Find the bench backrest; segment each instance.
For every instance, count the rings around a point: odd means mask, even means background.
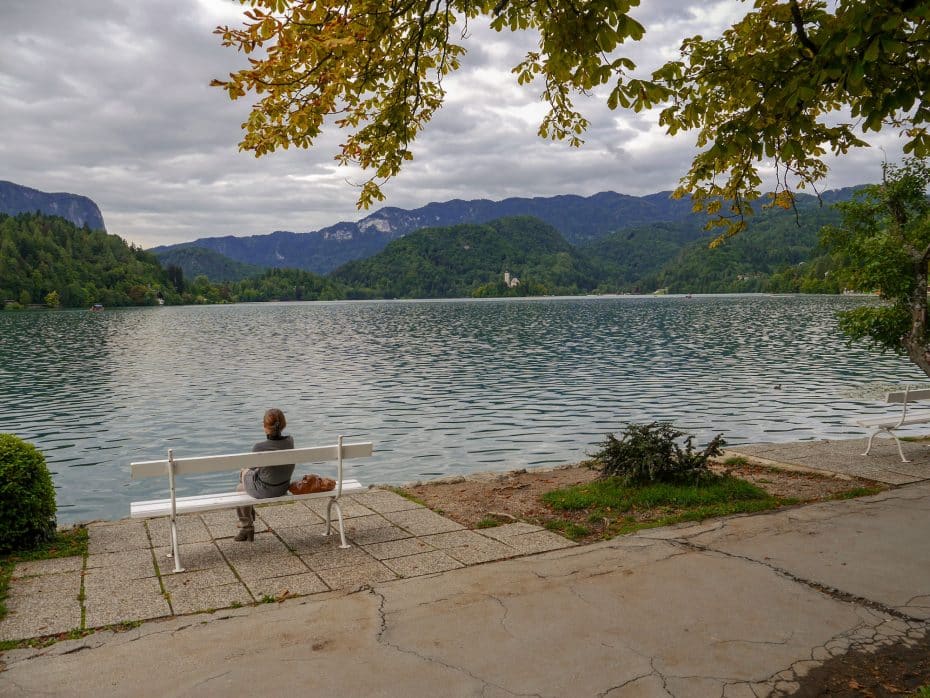
[[[339,444],[325,446],[293,449],[288,450],[209,456],[172,458],[175,476],[234,470],[246,468],[317,462],[339,461]],[[131,479],[169,476],[169,459],[131,463]],[[372,456],[374,445],[370,442],[342,444],[342,460]]]
[[[916,389],[905,391],[894,391],[886,394],[886,403],[902,403],[930,399],[930,389]]]

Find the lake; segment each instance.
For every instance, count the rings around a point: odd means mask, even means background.
[[[835,311],[875,301],[856,297],[727,295],[685,297],[609,297],[430,301],[282,303],[80,311],[0,313],[0,431],[14,433],[42,449],[54,474],[61,523],[128,517],[130,500],[167,496],[165,482],[129,480],[129,462],[165,457],[170,446],[177,457],[246,451],[263,436],[260,419],[268,406],[283,408],[298,446],[331,444],[341,432],[349,440],[374,440],[376,453],[358,474],[367,483],[399,483],[457,473],[581,461],[608,432],[620,432],[626,423],[668,420],[696,435],[699,444],[721,431],[730,444],[862,436],[849,422],[855,416],[886,411],[878,401],[862,394],[864,384],[927,381],[905,358],[848,346],[836,327]],[[231,488],[236,475],[220,473],[179,481],[180,494]]]

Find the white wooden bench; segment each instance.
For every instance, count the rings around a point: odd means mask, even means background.
[[[930,411],[908,411],[909,406],[916,401],[930,399],[930,389],[911,389],[907,387],[902,391],[894,391],[886,394],[885,401],[890,404],[902,404],[901,412],[890,415],[855,420],[856,424],[865,428],[874,428],[875,430],[869,437],[867,449],[862,455],[868,455],[871,449],[874,438],[880,434],[885,434],[895,439],[902,462],[910,462],[905,457],[902,450],[900,440],[894,432],[898,429],[908,425],[924,423],[930,423]]]
[[[131,502],[131,518],[170,517],[171,544],[175,572],[184,571],[180,561],[177,522],[177,516],[182,514],[301,499],[328,498],[326,517],[326,536],[331,534],[331,510],[335,506],[342,548],[350,547],[346,541],[339,499],[343,494],[362,491],[368,489],[355,479],[344,479],[343,460],[372,456],[374,445],[370,442],[345,444],[341,435],[335,445],[265,452],[179,458],[174,458],[173,449],[169,449],[167,460],[148,461],[131,463],[131,479],[168,476],[169,497],[165,499]],[[301,495],[286,494],[280,497],[257,499],[243,492],[236,491],[180,497],[176,496],[175,479],[179,476],[224,471],[238,471],[244,468],[275,466],[289,464],[316,463],[337,460],[336,488],[330,491]]]

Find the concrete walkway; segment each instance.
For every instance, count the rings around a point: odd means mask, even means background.
[[[356,593],[326,592],[278,604],[265,604],[151,622],[121,633],[106,631],[41,649],[5,652],[6,671],[0,672],[0,695],[105,696],[269,695],[418,696],[664,696],[734,698],[791,693],[799,676],[829,657],[854,649],[924,637],[930,617],[930,483],[919,483],[860,499],[820,504],[646,532],[601,543],[408,578],[371,582]]]
[[[318,500],[261,507],[255,543],[234,543],[235,516],[229,511],[182,518],[182,573],[171,573],[166,520],[91,524],[88,556],[17,565],[0,639],[31,638],[122,623],[131,629],[104,630],[39,649],[10,650],[0,655],[0,695],[141,696],[240,694],[291,695],[295,692],[352,696],[734,696],[789,695],[806,671],[845,651],[925,638],[930,622],[930,443],[906,443],[910,464],[901,464],[893,444],[880,441],[874,457],[862,458],[863,440],[738,447],[731,450],[758,462],[868,478],[899,486],[878,495],[648,531],[589,546],[577,546],[551,532],[521,523],[473,532],[392,492],[374,489],[344,501],[350,551],[321,536],[324,526]]]
[[[842,476],[860,477],[891,485],[901,485],[930,479],[930,441],[902,441],[902,449],[909,462],[902,462],[893,439],[885,437],[877,437],[868,457],[862,455],[867,447],[868,438],[777,443],[765,443],[735,446],[727,449],[726,456],[745,456],[750,462],[777,467],[795,468]]]

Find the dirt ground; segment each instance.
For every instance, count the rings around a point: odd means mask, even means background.
[[[598,472],[582,464],[546,471],[521,471],[483,475],[448,483],[424,483],[402,490],[433,509],[472,529],[495,522],[525,521],[544,526],[558,519],[573,519],[592,528],[586,512],[556,512],[539,500],[542,494],[551,490],[591,481],[598,476]],[[914,646],[894,645],[886,647],[875,653],[853,652],[832,659],[802,679],[796,695],[805,697],[840,696],[848,698],[910,695],[922,698],[930,693],[916,693],[921,687],[930,686],[930,635]],[[777,497],[812,503],[867,490],[884,489],[873,482],[859,479],[842,479],[809,473],[788,471],[750,465],[715,465],[716,469],[750,481]],[[578,538],[579,542],[589,542],[604,537],[604,530],[594,527],[589,535]],[[637,519],[648,520],[651,512],[636,512]]]
[[[541,495],[552,490],[588,482],[598,477],[598,472],[583,463],[547,471],[516,471],[498,474],[487,474],[450,483],[427,482],[404,490],[431,508],[470,528],[495,520],[502,522],[521,520],[544,526],[556,520],[567,520],[584,524],[590,531],[589,535],[576,538],[579,542],[590,542],[604,537],[603,528],[591,523],[586,511],[574,512],[555,511],[541,501]],[[715,465],[714,470],[723,471],[752,482],[776,497],[796,499],[804,503],[822,501],[857,488],[877,486],[874,482],[856,479],[842,479],[809,473],[788,471],[750,465]],[[655,512],[640,511],[632,513],[639,521],[649,521]]]

